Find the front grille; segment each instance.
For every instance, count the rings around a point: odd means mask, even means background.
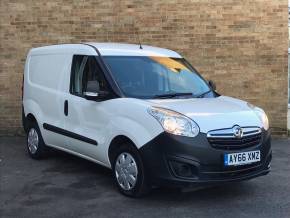
[[[228,129],[215,130],[208,132],[207,136],[208,140],[212,147],[220,149],[232,150],[251,147],[260,144],[262,138],[261,129],[257,127],[244,127],[242,128],[241,128],[243,132],[243,136],[240,138],[235,137],[234,133],[232,128]]]

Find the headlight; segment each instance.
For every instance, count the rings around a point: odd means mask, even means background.
[[[261,121],[263,125],[263,128],[266,130],[270,129],[269,128],[269,121],[267,116],[263,109],[260,108],[253,105],[249,103],[247,105],[253,110]]]
[[[189,137],[193,137],[197,136],[199,132],[199,128],[197,124],[194,121],[187,117],[181,114],[167,109],[155,107],[150,107],[152,108],[148,108],[148,112],[158,121],[166,132],[176,135],[186,136]]]
[[[262,122],[263,124],[264,129],[267,130],[269,129],[269,123],[268,118],[264,111],[262,109],[258,110],[260,109],[256,109],[255,111],[258,116]]]

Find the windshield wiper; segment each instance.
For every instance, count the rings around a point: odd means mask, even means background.
[[[203,97],[210,92],[212,91],[210,90],[208,91],[207,91],[199,95],[193,97],[198,98],[202,98]]]
[[[193,96],[192,93],[188,92],[189,93],[172,93],[157,95],[153,96],[153,98],[172,98],[180,96]]]

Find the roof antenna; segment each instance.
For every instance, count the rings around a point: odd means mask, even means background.
[[[139,32],[137,30],[138,39],[139,45],[139,49],[143,49],[140,39]],[[136,30],[135,31],[136,33]]]

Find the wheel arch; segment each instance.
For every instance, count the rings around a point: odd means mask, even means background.
[[[38,123],[36,117],[31,113],[28,113],[25,117],[24,115],[24,120],[23,125],[25,132],[27,132],[29,127],[29,123],[30,124],[35,122],[38,126]]]
[[[110,144],[109,147],[108,152],[108,156],[111,166],[113,161],[114,155],[114,153],[119,146],[125,143],[127,143],[131,145],[138,150],[138,149],[134,142],[128,137],[124,135],[120,135],[116,136],[112,139]]]
[[[23,119],[24,129],[27,130],[26,128],[28,127],[27,124],[29,124],[29,120],[31,123],[32,121],[36,122],[40,129],[41,130],[42,111],[41,108],[37,102],[31,99],[28,99],[23,101],[23,106],[22,115]]]

